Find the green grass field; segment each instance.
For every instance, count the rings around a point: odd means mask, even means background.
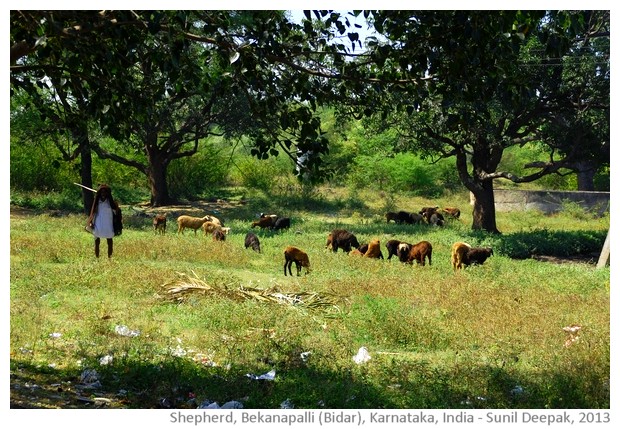
[[[86,217],[73,214],[53,217],[46,213],[12,214],[10,238],[11,400],[12,407],[108,408],[195,408],[206,401],[241,401],[245,408],[279,408],[286,399],[297,408],[608,408],[610,404],[610,268],[596,269],[593,264],[541,262],[521,255],[529,247],[556,252],[556,256],[575,248],[587,254],[601,247],[609,226],[609,217],[597,218],[585,215],[577,221],[574,214],[498,213],[498,225],[503,234],[496,237],[472,232],[470,207],[462,200],[463,217],[440,228],[387,224],[382,217],[381,198],[366,198],[367,208],[322,205],[297,211],[290,207],[280,213],[292,217],[292,229],[282,232],[257,231],[263,251],[260,255],[242,245],[257,207],[230,208],[218,214],[232,230],[225,242],[215,242],[201,233],[177,235],[175,222],[170,219],[166,236],[155,235],[147,219],[131,219],[127,215],[124,233],[116,239],[113,259],[94,257],[92,237],[82,229]],[[334,227],[348,228],[364,243],[378,237],[386,256],[385,241],[395,238],[413,243],[426,239],[433,244],[433,265],[424,267],[385,260],[370,260],[324,249],[327,235]],[[450,264],[450,245],[461,239],[475,245],[492,245],[496,253],[485,264],[454,273]],[[312,269],[309,275],[288,277],[283,274],[283,248],[293,244],[308,252]],[[568,337],[562,328],[574,324],[582,326],[578,339],[566,347]],[[372,359],[359,365],[352,358],[365,346]],[[421,207],[429,201],[399,199],[398,206]],[[273,380],[258,380],[247,376],[276,372]],[[124,326],[136,336],[118,334]]]

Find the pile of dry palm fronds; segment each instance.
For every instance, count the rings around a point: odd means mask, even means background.
[[[340,304],[346,302],[346,298],[332,294],[309,292],[281,292],[277,286],[266,289],[255,288],[241,285],[235,287],[235,282],[227,281],[217,281],[209,285],[204,279],[200,279],[193,271],[191,276],[184,273],[178,273],[181,279],[164,284],[166,295],[177,302],[182,302],[188,297],[198,294],[223,296],[235,300],[254,300],[268,303],[283,304],[302,309],[316,309],[341,311]]]

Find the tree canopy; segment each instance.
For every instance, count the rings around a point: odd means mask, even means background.
[[[608,161],[609,83],[609,11],[357,11],[342,14],[329,10],[304,11],[305,19],[297,24],[283,11],[11,11],[11,81],[14,89],[28,91],[41,106],[59,102],[64,97],[44,95],[40,90],[52,87],[57,94],[65,93],[65,109],[74,113],[68,126],[75,130],[88,130],[88,124],[98,123],[101,131],[142,152],[143,162],[132,161],[150,177],[154,205],[166,204],[165,167],[172,158],[194,154],[199,140],[212,132],[250,137],[254,155],[261,159],[284,152],[296,162],[299,172],[311,177],[321,177],[321,156],[329,150],[316,109],[323,105],[336,107],[343,116],[372,118],[376,127],[397,127],[410,142],[403,150],[416,150],[432,158],[453,157],[463,183],[476,197],[473,228],[496,232],[492,181],[500,177],[515,181],[533,180],[564,168],[585,168],[575,161],[591,160],[590,165]],[[549,160],[531,162],[535,172],[521,177],[497,169],[505,148],[535,140],[549,147]],[[358,28],[348,18],[362,15],[378,34],[361,44]],[[91,138],[76,140],[77,146],[89,146],[101,156],[112,157]]]

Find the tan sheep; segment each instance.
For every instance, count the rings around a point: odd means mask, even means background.
[[[367,251],[364,253],[364,257],[371,258],[379,258],[383,259],[383,256],[380,249],[380,240],[376,239],[373,240],[369,242]]]
[[[203,229],[205,233],[205,235],[209,235],[213,234],[214,231],[223,229],[220,224],[215,223],[211,221],[206,221],[202,226]]]
[[[177,218],[178,229],[177,233],[184,233],[184,229],[188,228],[193,229],[196,234],[197,229],[201,228],[205,222],[209,221],[211,217],[207,215],[201,218],[191,216],[187,215],[182,215]]]
[[[471,249],[471,245],[464,242],[457,242],[452,245],[451,252],[451,262],[453,270],[462,269],[464,263],[467,263],[466,258],[467,253]]]

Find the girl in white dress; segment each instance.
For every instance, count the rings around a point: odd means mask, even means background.
[[[113,252],[113,237],[115,236],[114,221],[114,215],[119,210],[119,206],[114,200],[111,193],[111,188],[107,185],[103,184],[98,188],[88,221],[88,225],[92,228],[92,232],[95,237],[95,256],[99,257],[100,244],[101,238],[107,239],[108,253],[108,257],[111,257]]]

